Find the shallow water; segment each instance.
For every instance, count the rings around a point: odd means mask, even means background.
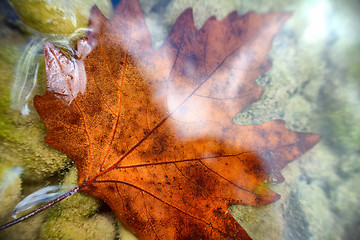
[[[257,79],[257,83],[265,88],[263,97],[239,113],[234,120],[238,125],[261,124],[274,119],[284,119],[289,130],[318,133],[323,137],[314,148],[289,165],[282,172],[286,181],[271,188],[282,196],[276,203],[261,207],[241,206],[232,206],[230,212],[253,239],[360,239],[360,211],[358,200],[360,196],[360,147],[360,114],[359,110],[360,92],[360,35],[359,18],[360,4],[357,0],[340,1],[324,0],[304,1],[222,1],[168,1],[154,0],[141,3],[155,48],[159,47],[179,15],[188,7],[193,7],[195,24],[198,29],[212,14],[221,19],[236,9],[240,15],[252,10],[261,13],[276,11],[290,11],[294,14],[274,40],[269,56],[274,66],[270,70]],[[37,189],[54,184],[76,184],[76,173],[68,158],[46,146],[42,141],[46,133],[35,112],[31,101],[23,104],[29,104],[29,114],[25,117],[16,109],[10,107],[10,98],[16,66],[34,33],[23,29],[18,19],[8,6],[3,3],[0,34],[5,37],[1,40],[0,79],[1,100],[0,131],[0,171],[4,178],[6,170],[15,167],[23,167],[25,172],[10,184],[2,179],[1,189],[9,188],[0,200],[0,209],[14,208],[17,202]],[[110,210],[98,201],[79,194],[39,216],[4,231],[0,236],[6,239],[51,239],[55,236],[64,239],[98,239],[131,238],[118,224]],[[43,91],[44,78],[38,80],[34,90],[30,81],[25,96],[37,94]],[[12,211],[1,210],[0,215],[1,224],[8,221]],[[45,74],[43,65],[39,64],[39,78]],[[70,230],[59,233],[59,226],[66,226]],[[75,237],[67,232],[76,230],[80,234]]]

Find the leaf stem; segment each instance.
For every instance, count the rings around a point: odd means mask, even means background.
[[[78,191],[79,190],[79,186],[76,186],[76,187],[62,195],[46,204],[23,216],[16,219],[12,221],[0,226],[0,231],[16,224],[43,211],[49,208],[55,204],[68,197],[72,195]]]

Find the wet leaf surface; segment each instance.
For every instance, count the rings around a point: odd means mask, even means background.
[[[287,164],[302,155],[319,141],[319,135],[289,131],[282,120],[276,120],[260,125],[239,126],[232,123],[232,118],[243,109],[261,97],[263,90],[254,80],[272,67],[267,55],[273,38],[291,14],[286,13],[271,13],[259,15],[252,12],[240,17],[234,12],[221,21],[211,18],[198,31],[194,26],[191,9],[186,10],[178,19],[168,37],[160,49],[154,50],[151,46],[151,40],[138,1],[123,0],[112,19],[107,20],[95,6],[92,11],[90,19],[90,31],[87,37],[78,41],[76,52],[73,59],[69,59],[56,47],[48,42],[44,45],[47,76],[47,94],[35,98],[36,109],[48,128],[47,143],[68,155],[76,164],[78,171],[78,185],[82,191],[104,200],[112,209],[120,221],[142,239],[250,239],[247,233],[228,212],[228,206],[233,204],[252,205],[265,205],[278,200],[280,196],[268,188],[269,182],[280,182],[284,180],[280,172]]]

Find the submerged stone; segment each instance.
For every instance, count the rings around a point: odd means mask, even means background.
[[[86,28],[88,24],[88,20],[90,11],[93,6],[96,5],[102,10],[105,16],[110,16],[112,12],[112,8],[111,1],[107,0],[74,0],[70,1],[64,0],[59,0],[55,1],[51,0],[12,0],[10,1],[24,23],[30,27],[40,32],[46,33],[65,34],[70,34],[80,28]]]

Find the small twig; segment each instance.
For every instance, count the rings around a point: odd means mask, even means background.
[[[79,189],[79,187],[77,185],[76,187],[62,195],[46,204],[25,215],[14,220],[5,224],[0,226],[0,231],[16,224],[43,211],[49,208],[55,204],[68,197],[72,195],[78,191]]]

